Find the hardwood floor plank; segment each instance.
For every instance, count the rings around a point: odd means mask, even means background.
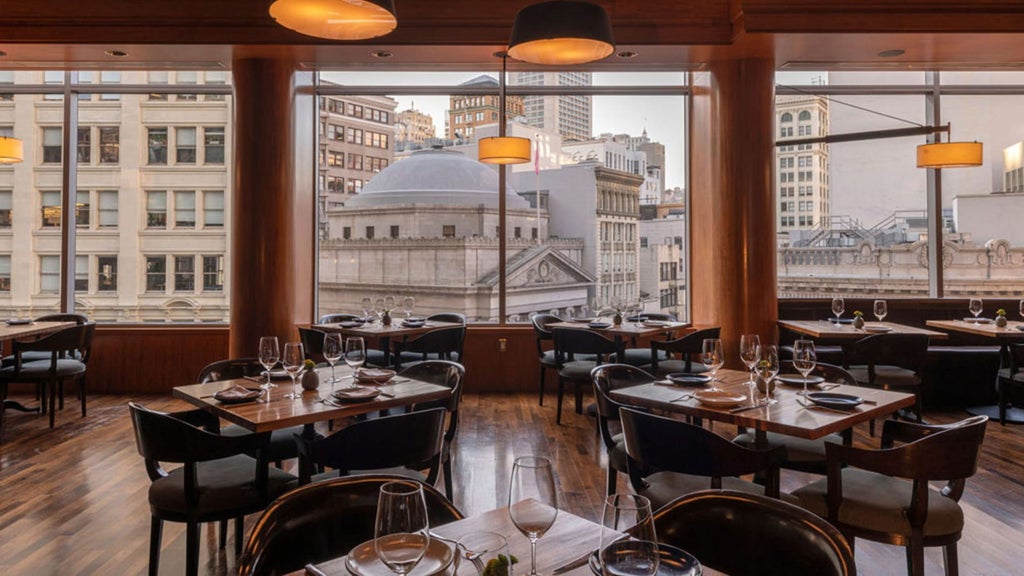
[[[0,574],[143,574],[147,570],[149,525],[147,493],[150,482],[135,448],[126,402],[135,398],[160,411],[187,409],[187,405],[166,396],[136,398],[121,395],[90,397],[89,416],[81,419],[73,405],[58,415],[56,427],[51,431],[44,416],[11,412],[5,414],[0,446]],[[563,426],[555,426],[555,397],[547,397],[544,408],[537,406],[534,393],[510,395],[465,395],[454,457],[456,504],[468,515],[507,505],[508,482],[515,456],[536,454],[551,457],[557,466],[561,508],[589,519],[598,519],[604,495],[606,458],[592,419],[574,413],[569,402],[563,412]],[[963,504],[968,523],[959,547],[961,575],[1019,574],[1024,556],[1024,427],[991,424],[988,429],[978,474],[969,481]],[[862,574],[905,574],[903,548],[857,541],[857,563]],[[216,526],[206,525],[202,532],[200,572],[217,576],[235,573],[233,529],[225,551],[217,548]],[[170,575],[184,573],[185,533],[183,524],[165,523],[160,573]],[[939,549],[926,550],[927,573],[942,574],[942,557]],[[787,472],[783,474],[783,489],[793,489],[815,477]],[[878,446],[864,425],[856,430],[855,441],[862,445]],[[960,413],[928,413],[929,421],[950,422],[966,416]],[[727,437],[735,431],[731,426],[717,426],[715,431]],[[628,477],[619,474],[619,491],[628,491]],[[247,533],[258,516],[252,514],[247,520]],[[30,404],[35,401],[27,394],[16,398]]]

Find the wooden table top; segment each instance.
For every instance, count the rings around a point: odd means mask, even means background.
[[[203,384],[181,386],[173,388],[173,396],[184,400],[254,432],[261,432],[333,419],[358,415],[389,408],[445,398],[451,393],[451,388],[406,378],[397,378],[382,388],[395,397],[378,396],[370,401],[343,404],[338,406],[322,403],[320,399],[328,397],[331,391],[330,385],[323,382],[330,376],[330,368],[317,368],[321,383],[319,390],[303,391],[302,397],[295,400],[283,397],[292,390],[291,380],[276,380],[277,388],[271,388],[269,402],[262,401],[237,404],[224,404],[212,397],[214,393],[238,385],[250,388],[258,387],[260,383],[247,379],[235,379]],[[335,367],[338,377],[350,374],[351,370],[347,365]],[[349,386],[352,380],[343,380],[337,387]]]
[[[611,337],[632,338],[651,336],[674,331],[688,326],[683,322],[667,322],[663,325],[654,326],[623,321],[621,325],[612,325],[607,328],[590,328],[586,322],[561,322],[549,324],[548,329],[556,329],[565,328],[591,330]]]
[[[816,338],[853,340],[863,338],[879,332],[871,332],[875,328],[888,328],[889,330],[881,333],[912,334],[926,334],[931,340],[943,340],[948,339],[947,333],[890,322],[865,322],[864,329],[855,329],[852,324],[838,324],[825,320],[779,320],[778,323],[780,327]]]
[[[970,322],[963,320],[927,320],[926,324],[934,328],[1008,340],[1024,340],[1024,322],[1014,321],[1008,321],[1007,327],[997,327],[994,322],[986,323]]]
[[[774,432],[807,439],[816,439],[848,428],[855,424],[890,414],[900,408],[914,405],[914,395],[863,387],[840,385],[827,391],[855,395],[877,404],[865,403],[849,411],[831,410],[815,406],[807,407],[798,402],[800,388],[778,384],[774,393],[775,404],[737,413],[730,413],[730,408],[718,408],[702,405],[696,398],[672,402],[681,395],[701,389],[656,383],[652,383],[613,390],[610,396],[618,402],[684,414],[751,428],[759,431]],[[745,371],[724,369],[718,372],[720,389],[750,395],[750,389],[747,384],[750,375]]]
[[[596,550],[600,541],[601,525],[559,509],[554,525],[537,543],[537,571],[541,574],[550,574],[552,570],[579,557],[588,551]],[[520,560],[513,572],[526,575],[529,571],[530,553],[530,541],[516,529],[510,518],[508,508],[501,508],[431,529],[445,538],[456,540],[469,533],[480,531],[492,531],[507,536],[510,552]],[[352,576],[345,566],[345,558],[342,557],[307,568],[307,574],[311,576]],[[589,566],[585,564],[565,573],[566,576],[592,576]],[[707,576],[717,576],[722,573],[704,567],[703,574]],[[524,501],[514,506],[542,506],[534,501]]]
[[[439,321],[428,321],[423,326],[415,327],[404,327],[401,320],[395,319],[391,325],[385,326],[378,321],[371,324],[364,324],[352,327],[343,327],[341,323],[323,324],[313,324],[311,328],[327,332],[335,332],[351,336],[360,336],[377,339],[382,338],[403,337],[417,335],[443,328],[460,327],[459,323]]]
[[[10,325],[6,323],[0,323],[0,342],[24,338],[31,336],[40,336],[55,332],[66,327],[74,326],[76,322],[49,322],[51,321],[37,322],[34,321],[28,324]]]

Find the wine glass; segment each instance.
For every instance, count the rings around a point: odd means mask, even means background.
[[[598,550],[604,576],[652,576],[658,572],[660,558],[650,501],[646,497],[632,494],[614,494],[607,497],[604,504],[601,535]],[[623,534],[628,532],[630,537],[623,538]]]
[[[264,367],[267,378],[266,382],[260,386],[269,392],[269,389],[278,385],[271,383],[270,369],[280,360],[279,344],[276,336],[265,336],[260,338],[258,357],[260,364]]]
[[[303,368],[305,360],[303,345],[299,342],[287,342],[284,347],[284,351],[282,357],[282,366],[291,378],[293,387],[291,392],[285,395],[286,398],[297,399],[301,397],[301,393],[298,389],[296,378],[298,374]]]
[[[838,324],[840,323],[840,318],[843,313],[845,309],[845,305],[844,301],[842,297],[836,297],[832,299],[831,310],[835,314],[836,318],[835,322]]]
[[[323,354],[325,359],[331,367],[331,377],[329,381],[332,385],[339,381],[336,377],[334,368],[336,363],[340,360],[344,352],[342,338],[341,334],[337,333],[328,333],[324,335]]]
[[[878,322],[882,322],[887,314],[887,304],[885,300],[875,300],[873,306],[873,312]]]
[[[969,304],[969,310],[973,315],[976,320],[983,310],[983,303],[982,299],[978,298],[971,298]]]
[[[390,312],[391,311],[395,310],[395,298],[392,296],[388,296],[384,298],[384,308]]]
[[[407,319],[411,318],[412,313],[415,305],[415,298],[411,296],[407,296],[403,298],[402,303],[403,310]]]
[[[361,301],[361,309],[363,320],[368,322],[372,320],[374,309],[372,300],[368,297],[364,297]]]
[[[460,576],[480,576],[485,573],[491,576],[511,576],[513,572],[511,567],[512,559],[508,549],[507,538],[499,533],[487,531],[465,533],[456,543],[456,562],[455,575]]]
[[[379,320],[383,317],[385,308],[385,301],[383,298],[379,298],[374,301],[374,310]]]
[[[552,463],[549,459],[541,457],[520,457],[515,460],[510,483],[509,508],[510,518],[518,530],[531,541],[531,567],[529,576],[537,576],[536,563],[536,544],[538,539],[544,535],[553,524],[557,515],[557,497]]]
[[[766,398],[771,396],[772,390],[772,382],[780,370],[779,356],[777,346],[769,344],[763,347],[761,353],[761,358],[757,365],[759,376],[765,383],[765,387],[764,391]]]
[[[724,354],[721,340],[716,338],[714,339],[703,339],[701,360],[711,374],[712,381],[710,390],[719,390],[714,382],[718,382],[717,373],[720,368],[724,365]]]
[[[749,385],[752,389],[755,385],[754,376],[754,369],[760,359],[761,354],[759,336],[755,334],[742,334],[740,341],[740,356],[742,361],[747,367],[750,374]]]
[[[807,385],[808,374],[815,369],[816,362],[816,354],[813,341],[802,339],[794,341],[794,349],[793,364],[797,371],[801,373],[803,377],[803,391],[797,394],[804,395],[808,394]]]
[[[1019,305],[1019,311],[1021,316],[1024,317],[1024,300],[1020,300]]]
[[[353,387],[354,387],[359,368],[365,363],[366,357],[364,338],[360,337],[349,337],[345,343],[345,348],[344,357],[346,364],[353,370]]]
[[[430,541],[428,515],[421,485],[411,481],[394,481],[382,485],[379,493],[375,527],[374,547],[379,559],[393,572],[401,576],[406,574],[418,564],[426,552]]]

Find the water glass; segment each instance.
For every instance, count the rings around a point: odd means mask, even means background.
[[[794,368],[798,370],[803,376],[803,391],[797,394],[804,395],[808,394],[807,385],[808,374],[813,371],[816,365],[816,354],[813,340],[800,339],[795,341],[793,362]]]
[[[331,377],[329,381],[332,385],[339,381],[336,377],[334,368],[336,363],[340,360],[344,352],[341,333],[328,333],[324,335],[323,354],[325,359],[331,367]]]
[[[878,322],[882,322],[887,314],[887,304],[885,300],[875,300],[873,306],[873,312]]]
[[[372,299],[368,297],[364,297],[361,301],[361,310],[364,321],[368,321],[372,320],[373,315],[374,311]]]
[[[982,299],[978,298],[971,298],[969,304],[969,310],[973,315],[976,319],[980,315],[983,310],[983,303]]]
[[[716,376],[718,371],[725,363],[722,343],[720,339],[714,339],[704,339],[702,345],[702,351],[701,360],[711,374],[711,390],[716,390],[718,389],[715,383],[719,381]]]
[[[403,310],[407,319],[411,317],[415,304],[415,298],[411,296],[404,297],[402,302]]]
[[[600,543],[598,548],[601,565],[605,576],[652,576],[658,572],[660,558],[650,502],[646,497],[632,494],[614,494],[607,497],[604,503]],[[627,532],[630,536],[624,537]]]
[[[345,345],[344,359],[346,363],[353,371],[353,386],[355,386],[356,375],[360,367],[364,365],[366,358],[365,343],[363,337],[351,337],[346,340]]]
[[[764,393],[766,398],[771,396],[774,388],[772,382],[780,370],[780,366],[777,345],[768,345],[763,347],[760,360],[757,364],[758,377],[764,382]]]
[[[553,524],[557,516],[557,496],[552,462],[548,459],[541,457],[520,457],[515,459],[510,483],[509,512],[512,522],[520,532],[531,541],[531,561],[530,576],[537,576],[536,563],[536,541],[545,534]]]
[[[761,354],[759,336],[755,334],[742,334],[740,341],[740,354],[741,360],[747,367],[750,374],[749,387],[755,387],[754,376],[754,370],[760,358]]]
[[[486,531],[464,534],[456,543],[456,561],[455,572],[457,576],[513,576],[513,564],[512,557],[509,552],[507,538],[499,533]]]
[[[426,552],[430,541],[428,515],[421,484],[409,481],[394,481],[382,485],[380,489],[375,524],[375,535],[374,546],[379,559],[393,572],[401,576],[406,574],[418,564]]]
[[[301,398],[302,395],[298,388],[296,378],[299,372],[303,370],[305,359],[303,345],[299,342],[289,342],[285,344],[282,360],[282,366],[292,379],[292,391],[285,395],[286,398],[293,399]]]
[[[266,382],[260,385],[266,390],[277,386],[271,382],[270,370],[280,360],[279,344],[276,336],[265,336],[260,339],[258,354],[258,360],[265,370],[267,378]]]
[[[842,297],[836,297],[832,299],[831,311],[835,314],[836,318],[836,323],[838,324],[843,313],[845,309],[845,305],[844,301]]]
[[[1020,314],[1024,319],[1024,300],[1020,300],[1019,305],[1019,310]]]

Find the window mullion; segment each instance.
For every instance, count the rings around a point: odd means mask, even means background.
[[[78,95],[77,91],[72,90],[72,83],[78,79],[72,77],[73,72],[65,71],[64,76],[63,111],[64,117],[62,152],[61,242],[60,311],[70,313],[74,312],[75,282],[77,175]]]

